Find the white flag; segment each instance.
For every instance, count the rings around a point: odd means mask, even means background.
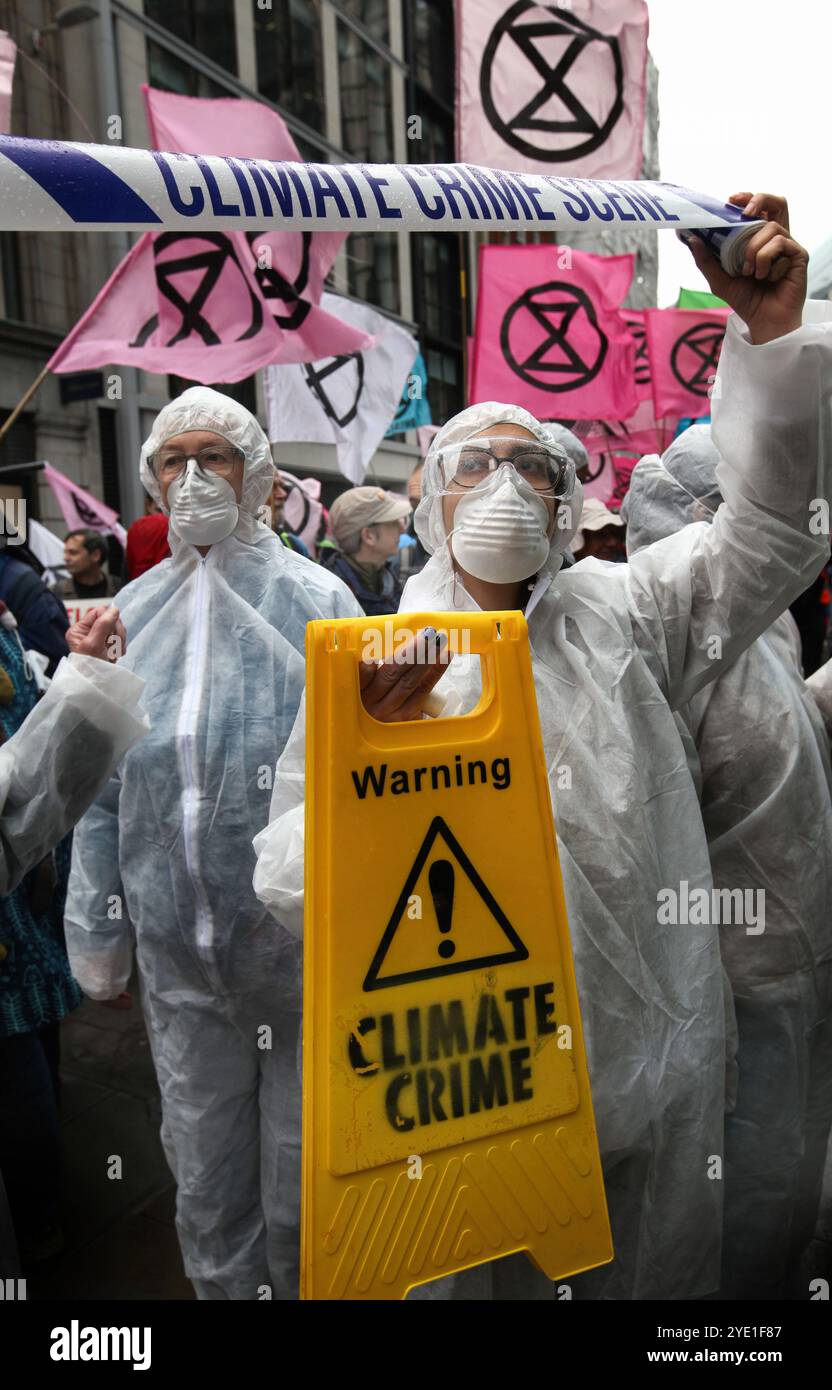
[[[306,364],[269,366],[263,369],[269,440],[273,443],[302,442],[336,443],[339,468],[354,486],[362,483],[373,455],[397,412],[409,373],[418,352],[418,345],[412,334],[369,307],[326,292],[320,306],[329,313],[375,336],[375,345],[363,351]]]

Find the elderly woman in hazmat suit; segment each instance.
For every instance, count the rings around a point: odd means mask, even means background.
[[[435,435],[425,468],[415,527],[433,558],[405,587],[401,612],[522,608],[528,621],[538,705],[548,767],[615,1251],[614,1263],[577,1281],[591,1297],[655,1299],[697,1298],[719,1289],[722,1197],[713,1162],[722,1155],[725,1051],[723,980],[716,927],[712,923],[660,925],[657,910],[668,894],[713,886],[696,792],[671,709],[689,700],[756,638],[820,570],[826,547],[809,529],[811,500],[830,496],[832,337],[813,321],[832,318],[828,304],[804,312],[807,256],[787,233],[785,202],[767,195],[739,195],[749,214],[770,218],[748,243],[749,275],[731,280],[698,240],[691,249],[713,290],[732,305],[713,403],[724,506],[711,527],[692,526],[617,565],[589,559],[561,571],[561,556],[580,518],[580,487],[573,485],[569,459],[545,426],[517,407],[487,402],[464,410]],[[292,931],[302,931],[303,743],[299,724],[277,771],[270,826],[257,838],[256,892]],[[366,709],[384,721],[416,717],[441,670],[390,663],[361,672]],[[472,659],[454,658],[435,694],[446,693],[445,714],[470,708],[478,696],[478,671]],[[499,1295],[503,1261],[436,1285],[436,1293],[480,1297]]]
[[[125,989],[136,954],[149,1037],[161,1092],[164,1147],[177,1182],[177,1227],[187,1272],[201,1298],[296,1297],[299,1206],[299,1100],[297,1067],[301,958],[298,944],[266,913],[252,892],[252,837],[267,819],[272,771],[293,724],[303,687],[305,628],[308,620],[361,613],[344,584],[286,548],[257,515],[276,477],[268,440],[254,417],[232,398],[198,386],[163,407],[141,452],[141,480],[170,520],[171,557],[139,578],[118,595],[130,646],[122,664],[143,678],[151,731],[125,758],[76,831],[66,913],[68,949],[73,972],[88,996],[107,1001]]]
[[[693,775],[698,784],[715,888],[721,891],[717,918],[721,953],[733,991],[738,1033],[736,1069],[728,1095],[723,1177],[724,1190],[723,1297],[765,1299],[795,1296],[801,1256],[811,1240],[818,1208],[832,1112],[832,771],[823,719],[801,673],[799,632],[787,610],[715,680],[677,708],[677,717],[694,742]],[[624,506],[629,556],[697,521],[712,525],[723,503],[716,477],[721,461],[707,425],[685,430],[661,458],[644,458],[634,470]]]

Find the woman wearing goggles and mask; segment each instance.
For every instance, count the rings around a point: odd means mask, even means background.
[[[725,1017],[717,923],[659,914],[669,895],[712,894],[711,866],[697,798],[672,711],[726,668],[814,578],[827,558],[824,537],[811,535],[812,499],[830,496],[832,340],[818,321],[832,321],[832,306],[805,305],[806,253],[789,236],[785,202],[767,195],[737,195],[750,215],[771,218],[747,243],[748,273],[732,280],[696,241],[693,255],[715,292],[737,311],[728,323],[713,400],[715,442],[723,459],[717,476],[724,504],[711,525],[693,524],[616,565],[589,558],[561,571],[563,554],[580,522],[582,493],[557,446],[563,440],[519,407],[491,402],[470,406],[438,431],[426,460],[415,529],[432,558],[405,586],[400,612],[522,608],[527,619],[615,1251],[613,1264],[571,1281],[576,1296],[665,1300],[703,1297],[719,1288],[723,1184],[713,1178],[712,1157],[723,1153]],[[302,732],[297,723],[277,771],[270,826],[259,837],[255,891],[290,930],[302,932]],[[421,718],[431,686],[444,698],[443,716],[471,709],[479,697],[479,663],[471,657],[454,658],[448,667],[390,662],[361,669],[363,704],[380,721]],[[526,1259],[494,1262],[419,1291],[420,1297],[554,1297]]]

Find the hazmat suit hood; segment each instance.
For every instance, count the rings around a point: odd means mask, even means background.
[[[443,450],[456,446],[496,425],[512,424],[526,429],[543,444],[560,449],[566,458],[574,462],[569,450],[564,445],[563,436],[571,432],[561,430],[557,437],[549,426],[541,423],[529,412],[518,406],[496,402],[483,402],[466,408],[448,421],[433,438],[423,469],[421,498],[414,515],[414,530],[432,558],[422,571],[411,579],[406,587],[407,604],[402,600],[402,608],[418,608],[420,591],[428,592],[453,575],[453,563],[443,515],[443,496],[446,484],[442,464]],[[572,497],[558,503],[558,514],[551,539],[549,555],[541,571],[548,585],[561,567],[564,553],[568,548],[578,528],[583,502],[583,488],[576,477]],[[580,448],[580,441],[570,436]]]
[[[630,556],[646,546],[674,534],[690,523],[711,520],[723,500],[715,477],[720,455],[712,440],[709,425],[694,425],[676,438],[662,456],[648,455],[637,464],[631,476],[630,487],[621,509],[621,516],[627,524],[627,551]]]
[[[568,428],[556,422],[549,422],[544,426],[552,442],[562,447],[568,458],[574,466],[576,474],[579,478],[581,470],[588,469],[590,465],[589,454],[583,442]]]
[[[232,398],[205,386],[196,386],[189,389],[162,408],[156,418],[150,435],[141,449],[140,475],[143,486],[165,514],[170,516],[170,509],[163,503],[160,483],[154,472],[152,460],[167,440],[185,432],[197,430],[212,431],[220,435],[241,452],[245,461],[238,519],[232,535],[243,541],[255,541],[260,533],[269,531],[257,518],[258,511],[265,503],[273,486],[276,472],[267,436],[253,414]],[[168,541],[173,552],[186,543],[171,528]]]

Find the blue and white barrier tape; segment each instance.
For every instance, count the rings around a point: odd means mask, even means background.
[[[735,206],[664,182],[617,182],[514,173],[461,164],[436,165],[302,164],[238,158],[163,153],[130,148],[27,139],[0,135],[0,231],[97,230],[176,231],[285,230],[374,231],[387,230],[554,230],[565,234],[573,227],[628,225],[709,232],[726,269],[737,274],[736,242],[754,227]]]

